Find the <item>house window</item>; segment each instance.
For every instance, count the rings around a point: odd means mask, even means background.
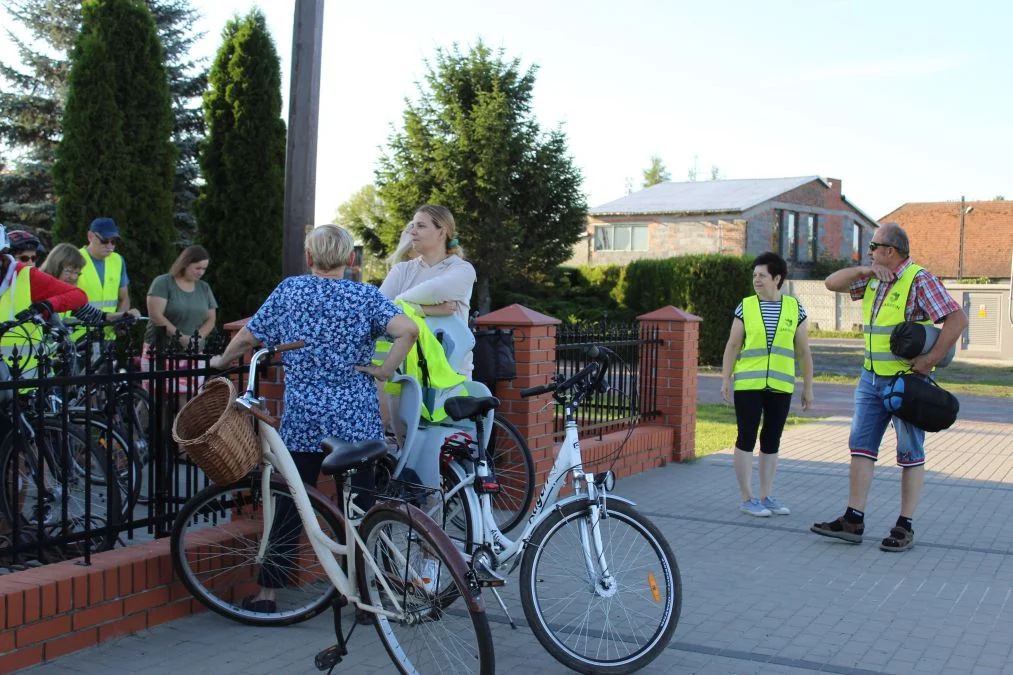
[[[781,255],[788,261],[795,260],[797,253],[797,214],[790,212],[784,212],[782,229],[783,237],[781,244]]]
[[[853,226],[852,244],[853,252],[851,257],[853,261],[861,261],[863,253],[862,244],[862,232],[860,223],[854,221]]]
[[[648,224],[623,224],[619,225],[595,225],[595,251],[642,251],[648,249]]]
[[[800,228],[798,236],[797,261],[805,263],[815,261],[817,257],[817,216],[809,214],[805,214],[801,216]]]

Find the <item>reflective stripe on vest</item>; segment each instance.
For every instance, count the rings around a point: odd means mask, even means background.
[[[0,354],[11,368],[12,373],[17,372],[22,379],[35,378],[36,349],[40,342],[42,335],[41,327],[33,323],[28,323],[17,327],[4,333],[0,340]],[[25,266],[13,277],[11,287],[0,296],[0,316],[4,320],[28,308],[32,304],[31,293],[30,266]],[[14,367],[14,356],[17,352],[17,368]]]
[[[890,376],[910,370],[910,362],[899,358],[890,351],[890,338],[895,326],[905,321],[906,308],[914,278],[923,268],[914,264],[910,264],[887,292],[874,321],[871,316],[877,292],[881,282],[877,279],[870,280],[865,289],[862,312],[863,317],[865,349],[864,368],[880,375]],[[930,321],[918,322],[931,325]]]
[[[797,299],[782,294],[779,316],[772,345],[767,348],[767,335],[758,297],[754,295],[743,299],[743,321],[745,329],[745,340],[734,367],[734,390],[761,390],[768,389],[790,394],[794,391],[795,377],[794,340],[799,312]]]
[[[94,262],[86,247],[82,247],[80,251],[85,259],[85,264],[78,278],[77,286],[84,290],[89,300],[89,304],[104,312],[115,312],[118,306],[120,281],[122,276],[122,257],[116,252],[111,253],[105,260],[104,275],[101,280]],[[115,330],[108,326],[105,330],[105,339],[112,340],[116,338]],[[72,335],[72,339],[76,341],[84,334],[85,328],[76,328]]]
[[[412,348],[399,368],[405,374],[415,377],[420,383],[423,395],[422,412],[423,418],[433,422],[439,422],[447,418],[444,406],[445,400],[451,397],[468,395],[466,391],[461,385],[467,378],[453,370],[446,358],[442,345],[425,322],[424,315],[415,311],[410,305],[398,300],[396,304],[415,322],[419,329],[418,345]],[[386,340],[376,340],[372,362],[378,366],[384,362],[392,344]],[[396,395],[400,393],[402,385],[387,381],[384,386],[384,392]],[[428,383],[423,381],[421,365],[419,361],[418,348],[425,357]]]

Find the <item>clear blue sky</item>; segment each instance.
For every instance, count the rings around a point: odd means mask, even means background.
[[[463,0],[353,2],[330,0],[325,7],[316,215],[318,222],[330,222],[339,203],[372,179],[377,156],[424,71],[423,61],[439,47],[483,41],[539,68],[533,108],[544,127],[563,125],[574,161],[582,170],[591,207],[623,195],[628,177],[637,189],[651,154],[660,154],[675,180],[683,180],[696,155],[701,179],[716,164],[728,179],[818,175],[841,179],[846,197],[876,219],[905,202],[992,198],[999,193],[1013,199],[1013,142],[1007,121],[1013,108],[1013,89],[1007,82],[1013,49],[1009,36],[1013,3],[979,0],[964,3],[903,0],[735,1],[622,0],[478,2]],[[193,0],[203,15],[201,53],[214,54],[226,19],[259,4],[245,0]],[[261,1],[282,59],[287,99],[294,0]]]

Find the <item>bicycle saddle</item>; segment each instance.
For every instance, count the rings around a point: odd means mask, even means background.
[[[321,471],[324,475],[332,476],[367,466],[383,456],[387,451],[386,442],[379,440],[369,440],[358,443],[348,443],[334,437],[329,437],[321,441],[320,447],[327,455],[322,464]]]
[[[444,408],[450,418],[456,421],[472,418],[486,413],[497,408],[500,402],[498,398],[489,396],[491,397],[453,397],[446,400],[444,404]]]

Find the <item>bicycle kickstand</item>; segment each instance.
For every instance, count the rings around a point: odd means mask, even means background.
[[[342,630],[341,609],[348,604],[348,600],[343,596],[339,596],[334,601],[332,606],[335,632],[337,643],[323,650],[316,655],[314,662],[317,670],[331,672],[347,653],[346,639]]]

